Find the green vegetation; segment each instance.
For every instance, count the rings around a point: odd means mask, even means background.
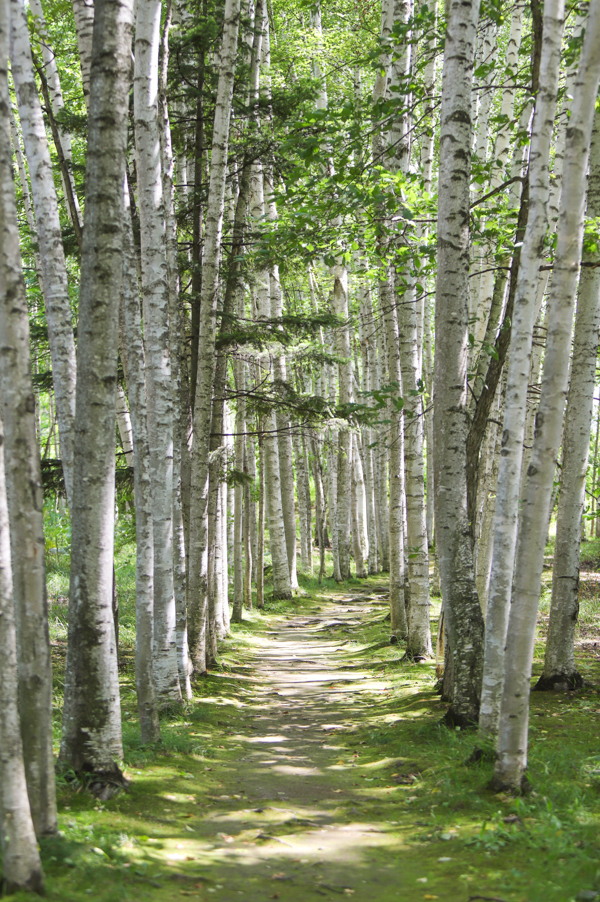
[[[518,799],[488,791],[493,766],[485,757],[473,764],[466,763],[478,745],[477,733],[441,727],[444,707],[436,693],[435,663],[403,664],[399,647],[388,645],[386,585],[376,578],[339,585],[302,576],[302,594],[291,602],[268,602],[264,610],[248,612],[223,645],[217,670],[195,683],[193,701],[163,716],[161,746],[140,747],[133,668],[134,560],[132,545],[121,544],[116,559],[121,628],[120,660],[126,773],[132,784],[127,792],[102,803],[63,773],[59,779],[60,835],[42,843],[48,900],[66,902],[92,896],[102,902],[133,899],[269,899],[294,900],[347,893],[369,901],[438,899],[454,902],[485,896],[513,902],[575,902],[600,893],[600,757],[597,740],[600,711],[600,571],[600,539],[583,546],[581,625],[577,642],[578,664],[589,683],[580,693],[533,693],[529,775],[534,792]],[[303,714],[269,699],[278,697],[260,666],[266,647],[291,618],[315,625],[315,637],[305,643],[308,659],[317,654],[316,644],[330,643],[336,650],[327,661],[334,666],[316,702],[333,723],[316,755],[326,756],[326,787],[319,797],[290,802],[264,790],[282,777],[245,757],[262,718],[274,717],[281,730],[289,714]],[[58,745],[66,636],[65,598],[68,592],[68,554],[48,555]],[[361,856],[344,866],[344,885],[323,875],[332,852],[293,852],[298,841],[308,842],[320,824],[331,824],[320,831],[357,831]],[[550,598],[543,594],[533,680],[542,668],[543,636]],[[23,893],[9,897],[15,902],[31,898]]]

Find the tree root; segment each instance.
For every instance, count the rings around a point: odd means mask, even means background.
[[[571,691],[581,689],[584,685],[583,677],[576,670],[575,672],[554,674],[549,677],[543,675],[539,678],[532,691]]]
[[[451,706],[442,719],[442,724],[449,727],[454,727],[469,728],[476,727],[478,723],[477,715],[473,715],[463,714],[457,711]]]
[[[521,776],[520,786],[518,787],[506,782],[495,774],[489,784],[489,788],[495,793],[503,792],[515,796],[524,796],[529,795],[532,791],[532,786],[526,775]]]

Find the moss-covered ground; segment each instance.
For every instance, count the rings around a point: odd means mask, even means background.
[[[302,595],[288,603],[268,603],[263,612],[251,611],[222,644],[219,667],[194,685],[194,700],[162,718],[162,745],[140,747],[133,673],[134,566],[132,545],[122,544],[116,569],[121,601],[121,669],[126,773],[131,781],[130,790],[105,803],[59,778],[60,835],[42,844],[48,900],[64,902],[90,897],[103,902],[122,900],[276,900],[283,902],[346,896],[366,902],[502,900],[509,902],[568,902],[600,897],[600,568],[597,542],[584,547],[581,623],[577,647],[579,664],[589,685],[575,694],[533,693],[529,771],[534,792],[524,800],[490,793],[491,763],[465,764],[478,742],[475,732],[450,730],[439,724],[445,709],[435,691],[435,663],[403,664],[401,646],[389,646],[385,582],[380,577],[341,585],[304,578]],[[57,551],[49,568],[58,742],[66,633],[67,562]],[[534,678],[540,672],[549,599],[546,590],[542,598]],[[13,901],[33,898],[19,893]]]

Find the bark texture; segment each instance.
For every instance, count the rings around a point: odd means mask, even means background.
[[[454,673],[454,698],[447,716],[449,721],[458,724],[475,722],[478,716],[481,681],[483,622],[476,591],[467,507],[466,463],[467,407],[469,233],[469,192],[472,124],[471,119],[471,89],[478,9],[478,3],[452,1],[446,9],[447,17],[441,112],[435,332],[436,348],[434,378],[434,466],[436,538],[445,615]]]
[[[41,893],[43,889],[42,868],[29,804],[21,738],[18,697],[17,657],[8,515],[4,469],[4,442],[3,427],[0,420],[0,646],[2,650],[0,657],[0,702],[2,713],[0,720],[0,821],[3,867],[2,890],[10,893],[23,889]],[[0,52],[6,39],[7,5],[4,1],[0,6]],[[5,99],[3,95],[0,104],[0,115],[4,119]],[[2,91],[8,97],[8,84]],[[0,77],[6,78],[5,72],[0,72]],[[0,221],[0,228],[4,229],[4,224]]]
[[[154,548],[154,674],[159,705],[167,705],[182,700],[177,658],[176,615],[173,574],[173,400],[171,378],[169,319],[169,293],[158,101],[158,60],[160,37],[161,3],[157,0],[136,0],[134,96],[135,135],[141,248],[142,294],[146,366],[148,425],[151,469]]]
[[[71,505],[73,474],[73,423],[75,409],[76,360],[66,268],[57,200],[49,149],[35,78],[26,13],[21,0],[11,0],[11,70],[15,84],[26,155],[29,165],[36,224],[36,235],[39,246],[53,378],[59,428],[62,461],[68,500]]]
[[[548,220],[549,170],[550,147],[557,95],[564,7],[562,0],[553,0],[545,5],[544,38],[540,71],[540,89],[537,97],[530,151],[529,178],[530,188],[527,226],[520,261],[512,321],[512,329],[496,501],[492,566],[487,613],[484,670],[480,722],[482,732],[493,736],[497,734],[504,665],[504,655],[515,555],[519,510],[519,494],[529,378],[537,283]]]
[[[117,760],[122,756],[119,688],[112,606],[115,437],[118,301],[122,283],[123,226],[124,215],[123,184],[126,157],[128,102],[133,17],[132,0],[99,0],[96,6],[92,51],[88,149],[86,172],[86,220],[82,261],[78,347],[77,422],[68,641],[61,760],[78,772],[90,772],[99,776],[100,782],[122,782]]]
[[[579,287],[570,382],[562,446],[562,464],[552,581],[552,596],[543,674],[535,687],[539,689],[561,688],[578,689],[583,683],[577,668],[574,655],[574,637],[579,608],[579,563],[582,519],[588,463],[600,321],[600,253],[589,251],[583,254],[583,261],[592,265],[582,268]],[[596,111],[590,151],[590,168],[587,192],[587,217],[597,217],[600,213],[600,115]]]
[[[568,369],[574,304],[583,236],[586,177],[596,97],[600,80],[600,57],[597,52],[600,36],[600,5],[593,4],[588,15],[565,146],[565,162],[553,278],[548,303],[548,332],[540,402],[536,419],[536,429],[519,528],[511,609],[507,636],[506,659],[497,759],[493,783],[517,791],[523,790],[527,758],[530,685],[538,604],[553,482],[561,437],[564,407],[568,384]],[[550,38],[551,26],[547,29],[544,19],[544,42]],[[559,6],[556,19],[561,19],[562,10]],[[554,28],[563,27],[560,20]]]
[[[52,730],[52,680],[47,616],[42,509],[43,505],[39,449],[35,426],[35,405],[31,375],[28,308],[21,265],[10,139],[10,103],[7,78],[8,8],[3,2],[0,23],[0,41],[3,51],[0,61],[0,236],[0,352],[1,416],[4,420],[4,462],[10,519],[10,546],[12,550],[12,566],[5,560],[7,586],[14,609],[18,641],[18,699],[26,777],[34,828],[38,836],[57,831]],[[7,611],[6,642],[11,642],[13,617]],[[20,753],[16,737],[10,737],[11,758]],[[26,811],[16,830],[25,830]],[[1,494],[5,495],[3,471]],[[8,603],[6,594],[2,606]],[[10,705],[5,713],[10,717]]]

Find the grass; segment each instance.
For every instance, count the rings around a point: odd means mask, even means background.
[[[352,728],[334,740],[342,760],[357,762],[355,800],[351,815],[387,833],[397,845],[398,853],[373,852],[370,868],[385,870],[395,863],[411,886],[400,881],[391,896],[383,885],[377,900],[441,899],[462,902],[477,894],[513,902],[575,902],[600,889],[600,755],[597,724],[600,713],[600,539],[583,545],[581,622],[577,639],[577,659],[589,685],[576,693],[536,693],[532,695],[529,773],[534,792],[524,800],[490,793],[491,763],[465,764],[478,742],[477,733],[440,726],[444,709],[435,690],[434,663],[403,664],[401,647],[385,645],[389,632],[384,603],[350,629],[332,624],[322,638],[344,642],[343,665],[349,672],[358,667],[371,674],[378,687],[370,690]],[[339,588],[332,580],[300,575],[300,594],[290,602],[267,601],[264,609],[249,611],[222,644],[217,670],[195,684],[193,701],[162,717],[162,743],[154,748],[140,745],[133,666],[135,608],[135,566],[133,545],[124,541],[117,549],[116,572],[120,603],[120,661],[125,773],[131,780],[131,790],[103,804],[61,776],[58,785],[60,835],[41,842],[48,900],[66,902],[91,896],[103,902],[144,898],[169,902],[187,895],[206,901],[221,892],[219,860],[197,857],[194,865],[179,851],[210,827],[221,794],[234,800],[241,732],[248,731],[249,711],[260,710],[251,662],[282,618],[326,612],[331,597],[365,590],[385,592],[383,577],[355,580]],[[55,740],[59,742],[66,638],[66,598],[68,594],[68,556],[58,545],[48,552],[48,586],[55,683]],[[273,885],[255,873],[248,884],[248,898],[303,899],[310,871],[302,870],[300,897],[287,884],[274,894]],[[535,651],[534,680],[541,670],[549,601],[548,570],[540,606],[540,629]],[[416,775],[413,782],[393,786],[390,781],[390,760]],[[244,884],[234,895],[221,894],[221,899],[243,898]],[[21,902],[33,898],[23,892],[9,898]],[[433,598],[434,627],[440,603]],[[291,828],[280,826],[279,837]]]

